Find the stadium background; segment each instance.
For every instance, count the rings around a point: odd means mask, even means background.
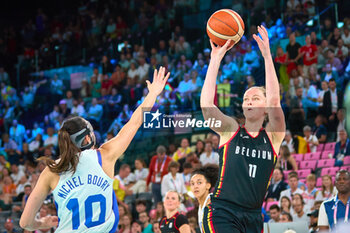
[[[56,133],[62,121],[72,113],[85,117],[93,123],[99,144],[115,135],[130,117],[133,111],[143,99],[146,79],[152,79],[153,69],[163,66],[172,73],[166,91],[158,99],[154,109],[159,108],[162,113],[188,113],[200,119],[199,96],[210,56],[210,47],[205,30],[206,21],[215,10],[223,8],[232,8],[241,15],[245,23],[245,36],[226,56],[219,73],[217,104],[226,114],[234,114],[240,119],[242,95],[247,88],[253,85],[264,85],[264,65],[256,44],[251,36],[256,30],[256,26],[262,23],[269,29],[272,52],[282,87],[281,102],[286,117],[287,127],[292,132],[294,143],[293,157],[298,165],[298,173],[302,183],[309,173],[317,175],[317,188],[322,186],[321,176],[330,172],[332,176],[338,168],[333,160],[320,163],[318,159],[330,159],[329,154],[336,156],[337,131],[341,126],[338,119],[340,114],[331,114],[345,106],[338,106],[333,110],[322,98],[327,89],[321,89],[321,82],[332,78],[336,80],[338,93],[345,92],[350,73],[348,49],[350,45],[349,27],[350,19],[345,17],[350,8],[349,1],[303,1],[294,5],[289,1],[203,1],[92,1],[36,1],[32,2],[12,1],[0,8],[0,74],[1,90],[0,123],[1,142],[0,147],[0,175],[1,198],[0,227],[4,227],[7,217],[11,217],[17,230],[21,204],[25,184],[34,184],[44,165],[35,162],[35,158],[42,156],[58,157]],[[165,145],[168,155],[176,158],[185,155],[180,163],[188,162],[194,167],[199,165],[202,150],[196,147],[197,140],[212,141],[214,150],[217,146],[217,138],[207,129],[194,128],[185,133],[148,131],[140,129],[124,156],[116,165],[116,175],[121,164],[129,164],[133,171],[135,158],[142,158],[148,167],[158,145]],[[296,34],[296,41],[304,47],[306,35],[312,34],[312,43],[316,45],[319,52],[315,70],[308,75],[302,73],[305,61],[303,57],[298,60],[295,67],[284,64],[287,46],[290,42],[289,37],[292,32]],[[308,124],[321,142],[313,155],[303,139],[303,129]],[[125,201],[135,215],[135,200],[143,195],[127,195]],[[299,102],[303,103],[306,118],[299,118],[296,125],[295,109],[300,110]],[[153,196],[145,194],[148,209],[156,205],[149,200]],[[344,159],[343,167],[349,170],[350,160]],[[185,205],[190,211],[196,205],[189,201]],[[296,97],[299,85],[302,89],[302,96]],[[183,137],[188,140],[188,147],[182,142]],[[50,208],[44,208],[43,212],[50,213]],[[284,50],[278,52],[278,45]]]

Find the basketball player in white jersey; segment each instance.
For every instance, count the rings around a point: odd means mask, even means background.
[[[41,174],[35,187],[28,200],[20,220],[20,226],[25,229],[31,231],[39,229],[48,229],[53,227],[57,227],[56,232],[115,232],[118,225],[119,218],[117,202],[112,186],[114,174],[114,166],[117,160],[125,151],[142,123],[143,111],[150,111],[154,104],[157,97],[163,90],[170,73],[165,76],[165,68],[161,67],[158,73],[155,69],[153,82],[146,81],[149,92],[144,101],[135,111],[128,123],[121,129],[117,136],[105,143],[97,150],[92,149],[95,143],[95,139],[92,128],[89,122],[80,117],[75,117],[65,121],[58,133],[58,141],[60,153],[60,159],[55,161],[48,158],[45,159],[47,166]],[[35,219],[35,216],[47,196],[51,192],[53,193],[57,210],[57,216],[49,216],[39,219]]]

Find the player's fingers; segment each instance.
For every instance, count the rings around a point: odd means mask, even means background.
[[[258,31],[261,36],[262,39],[263,37],[263,40],[266,36],[265,32],[264,32],[260,26],[258,26]]]
[[[261,27],[265,33],[266,35],[267,37],[268,35],[268,33],[266,28],[265,28],[262,24]]]
[[[215,46],[211,39],[210,40],[210,44],[212,49],[216,47]]]
[[[224,45],[223,47],[226,49],[229,47],[232,40],[230,39],[228,39]]]
[[[148,86],[148,89],[151,84],[149,80],[146,80],[147,88]]]
[[[156,79],[158,75],[157,69],[155,69],[154,72],[153,80],[157,80]]]
[[[255,34],[253,34],[253,37],[260,47],[260,44],[263,43],[262,39],[257,35]]]
[[[164,77],[163,81],[166,82],[167,82],[167,81],[170,76],[170,72],[169,71],[165,77]]]

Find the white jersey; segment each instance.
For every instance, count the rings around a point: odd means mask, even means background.
[[[115,232],[118,225],[119,217],[117,201],[113,188],[113,179],[107,176],[101,167],[102,163],[101,153],[97,150],[86,150],[80,153],[78,166],[75,173],[68,172],[60,174],[60,178],[57,186],[53,191],[57,213],[59,221],[56,233],[64,232],[65,233],[72,232],[76,233],[85,232],[101,232],[106,233],[111,232]]]
[[[204,209],[207,205],[209,198],[210,200],[211,194],[208,194],[203,204],[203,206],[199,206],[198,211],[198,222],[201,233],[203,233],[204,232],[202,224],[203,224],[203,219]]]

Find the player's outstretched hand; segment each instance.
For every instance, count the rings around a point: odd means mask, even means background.
[[[259,26],[258,27],[258,31],[261,37],[261,39],[258,35],[254,34],[253,37],[257,43],[262,54],[264,58],[267,56],[271,55],[269,43],[268,33],[266,29],[263,25]]]
[[[230,43],[233,41],[229,39],[229,40],[225,41],[227,42],[222,46],[215,46],[212,40],[210,40],[211,47],[212,49],[211,54],[211,58],[217,58],[221,61],[224,56],[228,50],[229,51],[234,45],[234,42],[230,47]]]
[[[158,96],[163,90],[168,79],[170,75],[170,72],[167,73],[165,77],[165,69],[164,67],[160,67],[158,72],[156,68],[154,71],[154,74],[153,81],[151,84],[150,81],[146,80],[148,91],[149,89],[149,93],[153,93],[157,95]]]
[[[58,217],[56,216],[45,216],[47,217],[43,217],[39,219],[40,223],[40,229],[49,229],[53,227],[57,227],[58,225]]]

